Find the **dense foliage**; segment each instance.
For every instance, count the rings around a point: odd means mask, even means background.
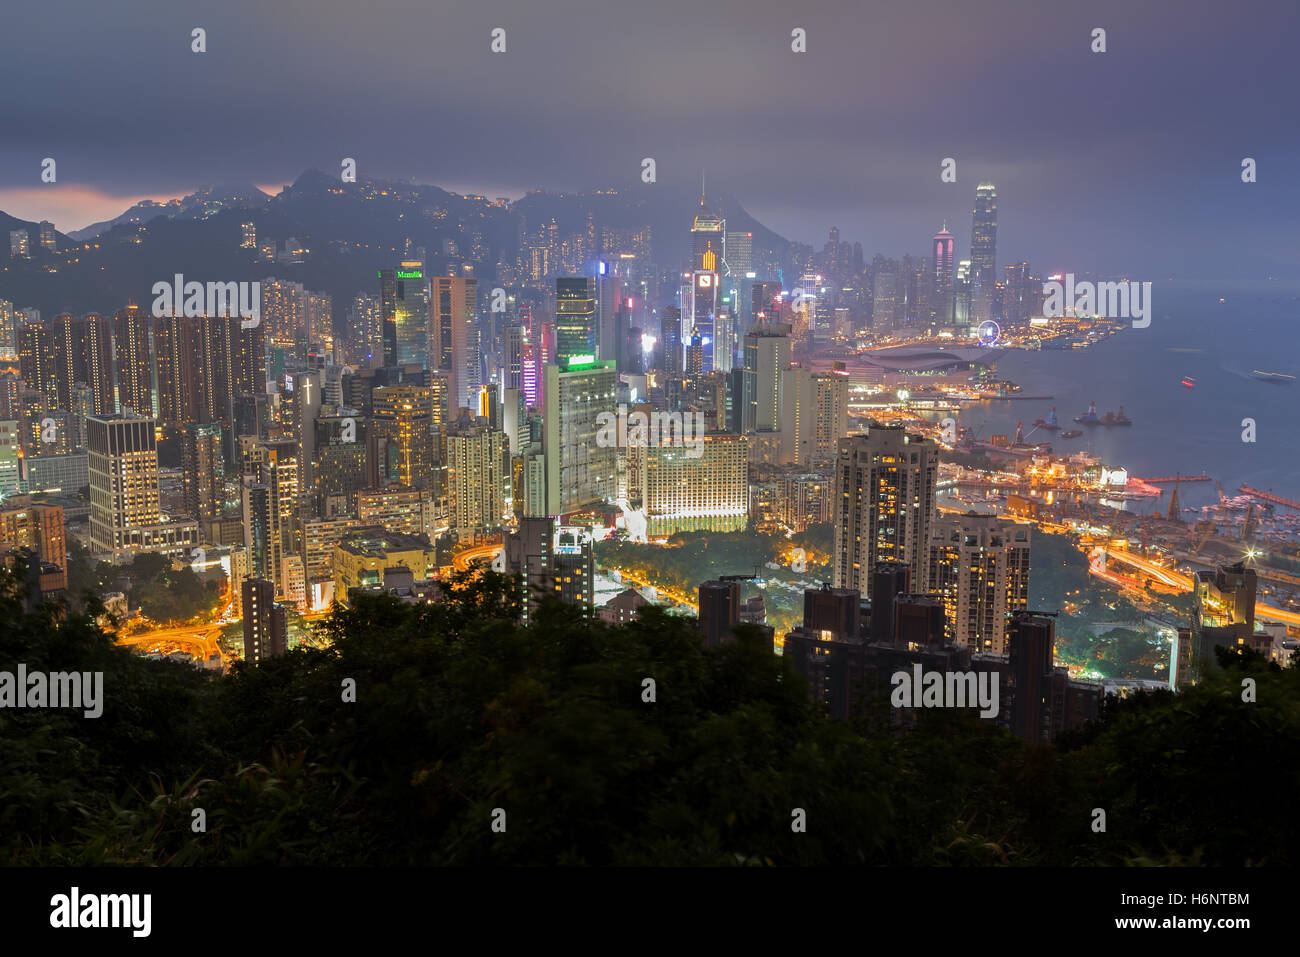
[[[1300,859],[1300,838],[1287,813],[1300,778],[1300,675],[1251,658],[1231,659],[1187,694],[1138,697],[1108,708],[1104,721],[1051,747],[1030,747],[965,712],[925,711],[916,730],[899,732],[881,711],[848,726],[826,718],[808,700],[806,686],[750,632],[723,649],[703,650],[691,621],[648,610],[642,621],[613,629],[558,605],[545,607],[531,628],[517,626],[513,583],[490,572],[477,580],[458,579],[449,600],[422,606],[371,597],[327,619],[328,649],[301,650],[213,681],[182,665],[139,658],[114,645],[93,625],[93,609],[66,618],[21,614],[12,579],[1,584],[0,670],[103,670],[106,704],[98,720],[70,710],[0,710],[0,847],[7,862],[22,864],[468,864],[883,865],[1179,863],[1295,865]],[[1257,702],[1242,702],[1242,678],[1257,681]],[[1248,805],[1263,794],[1280,812],[1263,814]],[[1106,832],[1092,831],[1095,807],[1107,812]],[[807,833],[791,830],[796,808],[806,812]],[[503,834],[490,826],[497,808],[506,812]],[[194,831],[195,809],[203,809],[207,830]],[[644,701],[646,678],[654,679],[655,701]]]
[[[216,579],[202,579],[189,567],[174,570],[171,560],[158,554],[142,553],[123,566],[105,562],[92,562],[85,547],[74,541],[69,544],[68,589],[74,608],[84,608],[86,592],[101,593],[112,589],[115,582],[123,578],[127,586],[126,594],[131,608],[139,608],[144,617],[156,622],[186,622],[199,617],[208,618],[220,603],[223,589]]]

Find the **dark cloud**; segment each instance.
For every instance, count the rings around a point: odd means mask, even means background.
[[[288,182],[308,166],[334,170],[343,156],[357,157],[363,174],[429,181],[497,195],[540,186],[568,189],[635,185],[642,156],[656,157],[661,184],[686,185],[707,168],[710,180],[791,239],[820,243],[831,224],[871,252],[918,252],[945,217],[965,250],[974,184],[988,178],[1000,189],[999,256],[1060,267],[1188,275],[1298,275],[1300,270],[1286,210],[1296,208],[1300,157],[1292,106],[1299,35],[1293,3],[1111,0],[1084,4],[1022,0],[779,3],[766,0],[620,2],[463,0],[453,3],[215,0],[184,4],[51,0],[8,10],[0,48],[0,191],[32,187],[43,155],[59,157],[61,181],[118,195],[182,193],[204,184]],[[1247,187],[1238,176],[1242,156],[1259,160],[1259,182]],[[958,159],[958,184],[940,184],[939,161]],[[508,53],[489,53],[489,30],[507,29]],[[190,30],[207,29],[208,53],[190,53]],[[1089,52],[1092,28],[1107,29],[1108,53]],[[790,52],[790,30],[808,31],[808,53]]]

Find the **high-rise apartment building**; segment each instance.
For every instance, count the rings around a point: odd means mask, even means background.
[[[944,604],[948,642],[965,646],[977,653],[1005,654],[1007,649],[1007,627],[1012,615],[1028,608],[1031,534],[1030,526],[1004,520],[994,515],[969,512],[963,515],[940,515],[934,520],[928,554],[930,569],[929,588],[940,595]]]
[[[905,562],[911,566],[913,591],[929,591],[927,553],[935,514],[938,450],[933,440],[906,431],[904,427],[872,425],[868,432],[840,439],[833,477],[835,497],[834,586],[855,589],[870,597],[871,571],[880,562]]]
[[[441,436],[442,448],[441,462],[446,466],[447,493],[451,524],[464,538],[484,530],[498,528],[503,524],[510,499],[510,477],[508,443],[505,433],[488,425],[486,420],[462,421],[449,426]]]

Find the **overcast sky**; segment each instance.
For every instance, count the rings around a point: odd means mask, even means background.
[[[191,0],[187,3],[44,0],[6,8],[0,45],[0,211],[73,229],[117,214],[137,198],[180,196],[202,185],[249,182],[274,190],[310,167],[337,172],[342,157],[356,157],[361,176],[413,178],[463,192],[516,196],[533,187],[574,190],[608,186],[654,192],[639,180],[641,158],[655,157],[660,185],[698,182],[700,171],[778,233],[820,246],[832,224],[871,254],[920,253],[945,217],[966,256],[975,185],[990,179],[999,194],[998,263],[1025,258],[1037,267],[1185,277],[1300,277],[1300,136],[1295,102],[1300,83],[1300,19],[1295,2],[1256,0],[1089,0],[889,0],[710,0],[460,0]],[[40,184],[40,160],[57,158],[58,184]],[[940,161],[957,159],[957,183],[940,183]],[[1258,161],[1258,183],[1241,183],[1242,158]],[[192,28],[207,29],[207,53],[190,52]],[[505,28],[507,52],[490,53],[490,31]],[[807,30],[807,53],[790,52],[794,27]],[[1090,52],[1094,27],[1106,28],[1107,53]]]

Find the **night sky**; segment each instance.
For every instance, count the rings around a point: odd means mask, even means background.
[[[999,192],[998,265],[1024,257],[1040,270],[1124,272],[1148,278],[1300,277],[1300,147],[1295,100],[1300,78],[1300,19],[1295,2],[982,0],[905,2],[729,0],[596,3],[582,0],[371,0],[220,0],[183,3],[47,0],[6,8],[0,40],[0,211],[73,229],[116,215],[137,199],[179,196],[205,185],[253,183],[273,192],[309,167],[337,173],[343,156],[356,157],[361,177],[413,179],[461,192],[517,197],[529,188],[655,190],[639,181],[641,158],[656,158],[660,186],[698,183],[700,174],[789,239],[821,245],[830,225],[871,254],[922,253],[945,217],[965,258],[975,185],[991,179]],[[59,183],[38,181],[43,156],[58,159]],[[940,183],[939,163],[956,157],[957,184]],[[507,53],[488,51],[493,27],[507,29]],[[1241,159],[1258,160],[1258,183],[1241,183]],[[190,30],[206,28],[208,53],[191,53]],[[808,53],[790,52],[793,27],[807,29]],[[1092,28],[1107,29],[1107,53],[1090,52]]]

